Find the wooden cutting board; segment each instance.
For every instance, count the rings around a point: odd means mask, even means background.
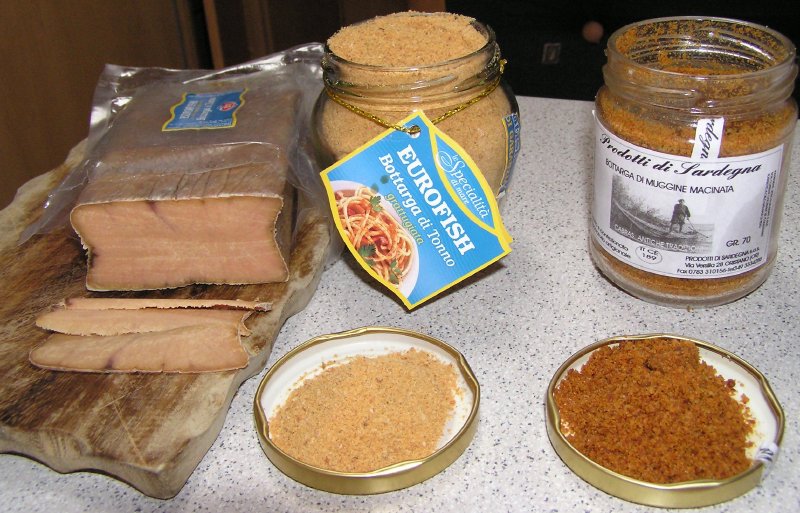
[[[236,286],[195,286],[166,291],[127,293],[90,293],[85,289],[86,259],[79,241],[69,227],[34,237],[19,247],[16,242],[22,230],[42,212],[41,207],[49,192],[83,156],[83,144],[76,147],[62,166],[23,185],[12,204],[0,212],[0,374],[0,452],[11,452],[32,457],[60,472],[98,470],[125,481],[151,497],[168,498],[178,493],[220,432],[231,400],[240,384],[264,368],[276,336],[286,318],[305,307],[319,281],[329,242],[329,234],[324,215],[314,211],[298,228],[290,262],[290,281],[283,284]],[[28,351],[45,340],[47,333],[34,325],[35,315],[68,296],[258,299],[272,303],[273,311],[252,316],[247,323],[254,333],[242,340],[251,355],[249,367],[236,371],[195,375],[94,374],[46,371],[29,364]]]

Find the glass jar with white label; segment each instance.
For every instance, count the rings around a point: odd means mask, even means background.
[[[797,107],[791,96],[797,71],[794,46],[787,38],[768,28],[741,21],[716,18],[662,18],[635,23],[619,29],[609,38],[603,84],[596,97],[595,157],[590,250],[595,263],[610,280],[632,295],[659,304],[687,308],[714,306],[737,300],[759,287],[767,278],[775,262],[793,130],[797,123]]]

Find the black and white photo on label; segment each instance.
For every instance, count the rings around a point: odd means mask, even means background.
[[[710,251],[712,247],[714,227],[713,223],[703,222],[705,204],[692,205],[693,200],[676,191],[647,191],[646,195],[637,194],[636,188],[629,187],[624,178],[619,176],[613,176],[612,183],[610,214],[610,226],[613,231],[638,243],[657,248],[690,253],[701,253]]]

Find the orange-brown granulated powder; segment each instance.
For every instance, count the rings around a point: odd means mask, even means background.
[[[580,371],[570,370],[559,384],[554,393],[560,417],[560,430],[576,449],[597,463],[620,474],[653,483],[672,483],[703,479],[724,479],[743,472],[752,464],[746,453],[752,442],[747,441],[755,423],[746,407],[734,398],[735,383],[720,376],[713,367],[701,361],[698,348],[691,342],[667,338],[625,341],[615,346],[605,346],[595,351]]]
[[[317,467],[342,472],[369,472],[401,461],[424,458],[433,453],[444,432],[445,425],[455,409],[456,369],[426,351],[412,350],[373,357],[356,357],[343,364],[328,367],[320,374],[306,381],[292,393],[269,421],[269,438],[283,451],[298,460]]]

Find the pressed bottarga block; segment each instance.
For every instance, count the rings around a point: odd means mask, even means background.
[[[87,287],[91,290],[135,290],[177,287],[194,283],[235,284],[281,282],[288,278],[283,249],[289,246],[290,226],[281,228],[279,220],[283,202],[281,198],[231,197],[165,201],[119,201],[78,206],[72,213],[72,223],[89,253],[89,268],[87,274]]]
[[[232,79],[211,83],[162,84],[142,91],[114,118],[86,165],[89,179],[69,217],[88,254],[87,288],[91,290],[143,290],[180,287],[191,284],[241,284],[283,282],[289,277],[286,262],[291,239],[294,189],[288,181],[289,165],[286,155],[294,133],[297,94],[271,91],[267,85]],[[243,99],[231,126],[220,128],[166,129],[166,121],[179,112],[179,103],[189,95],[202,95],[210,102],[219,94],[239,94]]]

